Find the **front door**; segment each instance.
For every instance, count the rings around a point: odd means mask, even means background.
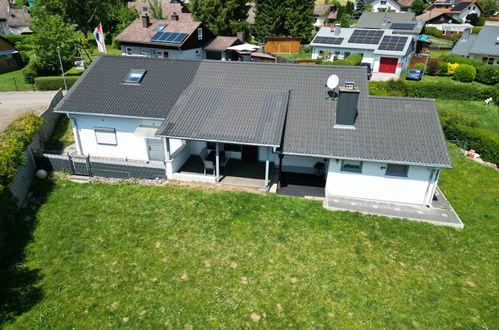
[[[146,139],[147,141],[148,156],[150,161],[164,161],[165,157],[163,141],[162,139]]]

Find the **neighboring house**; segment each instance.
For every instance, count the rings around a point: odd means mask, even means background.
[[[483,26],[479,33],[476,35],[471,35],[469,29],[465,32],[455,45],[451,52],[453,54],[464,56],[472,59],[481,61],[488,64],[495,65],[499,65],[499,26]]]
[[[193,20],[193,16],[183,2],[179,0],[161,0],[162,15],[163,15],[162,19],[167,19],[172,16],[178,16],[179,20],[184,21],[188,20],[191,21]],[[128,6],[134,8],[142,15],[147,14],[151,15],[148,1],[144,2],[137,0],[138,1],[128,2]]]
[[[462,23],[466,22],[468,15],[475,14],[479,17],[483,11],[481,5],[476,1],[445,0],[437,0],[430,6],[426,8],[424,12],[430,12],[433,14],[429,16],[434,17],[438,13],[445,13],[454,19]]]
[[[6,39],[0,36],[0,73],[10,72],[16,70],[20,68],[20,61],[18,52],[15,48],[15,45],[10,42]]]
[[[369,63],[373,72],[378,72],[391,73],[399,75],[406,69],[411,57],[413,48],[413,37],[394,34],[393,30],[389,29],[384,30],[374,29],[341,28],[339,25],[334,28],[321,28],[310,44],[312,47],[312,59],[316,59],[321,56],[328,60],[342,59],[353,53],[359,53],[363,55],[362,63]]]
[[[393,0],[366,0],[364,4],[372,6],[372,12],[406,12],[410,11],[411,5],[412,7],[413,0],[397,0],[399,1]]]
[[[468,29],[470,29],[474,26],[470,25],[472,24],[462,23],[449,14],[444,12],[435,12],[429,11],[421,14],[416,17],[417,20],[427,27],[433,27],[446,33],[461,33]]]
[[[169,20],[157,20],[151,21],[147,14],[133,22],[114,39],[121,44],[122,55],[127,56],[146,56],[168,58],[202,59],[206,57],[202,49],[217,37],[201,22],[195,22],[191,20],[180,20],[178,16],[174,15]]]
[[[436,111],[434,100],[369,96],[366,69],[362,67],[305,65],[243,62],[177,60],[103,55],[97,58],[56,108],[54,112],[67,114],[72,122],[78,153],[95,157],[125,159],[129,162],[148,162],[164,169],[168,179],[223,182],[221,169],[228,159],[228,174],[243,173],[240,184],[244,184],[244,173],[256,174],[262,187],[268,189],[272,178],[279,178],[285,173],[301,176],[306,180],[315,175],[325,175],[324,191],[326,197],[336,196],[422,205],[431,205],[441,168],[451,167],[444,134]],[[333,91],[324,87],[330,75],[337,75],[340,86]],[[203,166],[214,170],[215,175],[203,175]],[[204,148],[213,149],[211,161]]]
[[[205,55],[205,59],[218,60],[238,60],[238,56],[229,50],[228,48],[242,44],[242,42],[239,38],[235,37],[226,37],[220,36],[222,37],[217,37],[207,45],[204,47]],[[236,56],[235,58],[232,56]]]
[[[24,6],[20,8],[12,7],[9,0],[0,0],[0,34],[29,34],[33,32],[29,29],[31,17],[27,7]]]
[[[314,24],[313,24],[316,29],[319,29],[324,26],[328,26],[334,22],[337,18],[337,14],[338,14],[337,10],[336,5],[332,4],[315,4],[314,7]]]
[[[364,12],[355,24],[355,28],[380,29],[390,29],[396,34],[410,35],[416,38],[422,33],[424,26],[422,22],[417,21],[414,13],[381,12]]]

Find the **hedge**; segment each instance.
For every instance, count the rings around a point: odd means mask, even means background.
[[[76,68],[73,67],[65,72],[65,76],[81,76],[83,74],[84,70],[80,70]]]
[[[476,70],[473,66],[466,64],[461,64],[455,69],[454,74],[454,79],[461,82],[472,82],[475,78],[476,74]]]
[[[63,78],[59,76],[49,76],[45,77],[38,77],[34,79],[35,87],[38,90],[57,90],[65,87],[64,84]],[[68,89],[78,80],[79,76],[67,76],[66,81]]]
[[[5,34],[1,36],[4,38],[15,45],[16,45],[20,42],[25,41],[28,36],[29,35],[23,35],[9,34]]]
[[[476,75],[475,80],[478,82],[489,85],[493,85],[499,83],[499,66],[485,65],[480,67],[476,68]]]
[[[387,82],[379,81],[369,81],[369,90],[371,95],[394,96],[400,96],[420,98],[429,98],[444,99],[459,100],[482,101],[491,96],[497,104],[499,100],[499,85],[491,86],[484,86],[474,83],[461,84],[438,82],[413,82],[401,80],[392,80]]]
[[[426,27],[425,30],[425,34],[434,36],[435,37],[440,38],[442,36],[443,32],[434,27]]]
[[[483,62],[467,58],[459,55],[454,55],[450,54],[442,57],[443,62],[450,63],[465,64],[470,65],[476,68],[483,66],[484,66],[488,65],[484,63]]]
[[[499,136],[493,134],[476,126],[476,123],[472,120],[467,119],[459,115],[451,113],[445,110],[439,109],[439,115],[446,138],[452,140],[464,140],[468,142],[468,149],[474,149],[479,154],[483,160],[497,164],[499,164]]]
[[[324,61],[320,62],[320,64],[329,65],[339,65],[356,66],[360,65],[362,61],[363,56],[361,54],[355,53],[356,54],[351,54],[342,60],[332,61]]]
[[[15,175],[17,168],[22,165],[25,160],[24,153],[27,147],[32,141],[38,128],[42,125],[43,119],[38,116],[31,114],[23,115],[14,120],[4,131],[0,133],[0,226],[0,252],[4,251],[6,232],[9,231],[11,223],[10,221],[16,211],[16,202],[10,190],[10,186]]]

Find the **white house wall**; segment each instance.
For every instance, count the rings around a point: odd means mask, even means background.
[[[70,115],[73,121],[76,121],[76,125],[78,132],[74,128],[75,140],[79,137],[82,150],[80,152],[83,154],[98,157],[114,158],[134,160],[148,161],[148,155],[146,142],[146,138],[134,136],[135,130],[140,126],[152,126],[159,127],[162,121],[158,120],[153,120],[97,116],[79,115]],[[94,128],[113,128],[116,132],[117,145],[107,145],[97,143]],[[182,146],[182,140],[172,140],[170,142],[170,151],[173,153]]]
[[[362,173],[345,172],[341,170],[342,161],[330,160],[328,170],[326,185],[326,196],[336,196],[403,203],[411,204],[426,205],[430,203],[432,194],[436,188],[438,177],[438,169],[416,166],[410,166],[407,177],[403,177],[389,176],[385,175],[387,164],[383,163],[369,162],[363,162]]]
[[[164,51],[168,52],[168,58],[175,59],[203,59],[205,56],[202,48],[198,48],[186,50],[167,49],[151,48],[146,46],[144,47],[125,45],[121,45],[122,56],[130,56],[147,57],[147,56],[163,58],[163,53]],[[128,49],[132,50],[130,55]]]
[[[321,158],[301,156],[289,155],[284,155],[282,162],[282,172],[289,172],[309,174],[314,174],[314,165],[318,162],[323,162],[327,164],[327,160]]]
[[[381,0],[376,0],[372,2],[368,4],[371,5],[373,9],[372,11],[375,12],[386,11],[390,11],[400,13],[401,9],[400,5],[395,2],[396,1],[388,0],[386,1],[386,5],[381,5]]]

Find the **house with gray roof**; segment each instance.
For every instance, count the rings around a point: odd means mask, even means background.
[[[145,163],[163,170],[168,179],[244,185],[267,190],[285,185],[284,178],[293,178],[318,185],[322,197],[334,196],[430,206],[441,169],[452,167],[434,100],[370,96],[368,92],[366,67],[329,66],[198,60],[182,60],[104,55],[97,58],[54,110],[66,114],[71,120],[78,154],[96,158],[125,160],[129,163]]]
[[[354,53],[358,53],[363,55],[362,63],[368,63],[373,72],[381,72],[399,75],[407,68],[412,54],[414,40],[413,37],[397,34],[391,29],[378,29],[344,28],[336,24],[333,28],[327,27],[321,28],[310,44],[312,47],[312,59],[316,59],[320,57],[328,61],[341,60]]]
[[[499,26],[484,26],[477,35],[472,35],[469,29],[464,33],[452,49],[451,54],[460,55],[492,65],[499,65]]]
[[[422,33],[424,27],[424,23],[416,20],[416,17],[414,13],[404,12],[363,12],[361,16],[354,26],[357,28],[370,29],[389,29],[393,31],[393,33],[398,34],[409,35],[415,38]]]

